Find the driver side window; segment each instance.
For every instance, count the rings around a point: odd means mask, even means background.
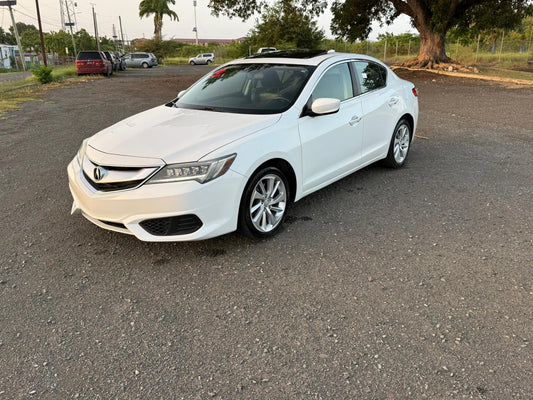
[[[354,97],[352,80],[349,68],[348,63],[341,63],[343,64],[338,64],[332,67],[321,77],[312,94],[312,99],[313,101],[319,98],[334,98],[342,101]]]

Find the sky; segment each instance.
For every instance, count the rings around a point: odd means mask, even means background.
[[[118,35],[119,17],[121,15],[123,31],[126,40],[145,37],[150,39],[153,35],[153,17],[141,19],[138,14],[138,6],[141,0],[69,0],[69,4],[73,5],[78,29],[85,28],[89,33],[94,34],[92,15],[92,8],[93,4],[97,17],[99,35],[111,38],[113,34],[113,23]],[[217,18],[212,16],[208,7],[209,0],[197,0],[197,22],[199,39],[235,39],[245,36],[253,26],[257,17],[253,17],[245,22],[237,18],[230,19],[223,17]],[[193,0],[176,0],[176,5],[170,7],[179,15],[179,21],[172,21],[166,16],[163,21],[163,35],[164,39],[181,38],[194,38],[194,11]],[[61,30],[60,0],[39,0],[41,17],[44,32]],[[18,0],[17,5],[13,6],[15,21],[37,25],[35,0]],[[374,24],[370,39],[375,39],[379,33],[390,32],[397,34],[408,32],[415,32],[406,16],[400,16],[393,25],[380,28],[378,24]],[[7,7],[0,7],[0,26],[7,31],[11,25],[11,19]],[[324,29],[328,38],[333,37],[329,29],[331,17],[329,10],[318,19],[319,26]]]

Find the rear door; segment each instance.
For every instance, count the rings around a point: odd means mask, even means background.
[[[361,148],[363,129],[361,121],[362,113],[361,100],[357,97],[353,79],[353,75],[349,62],[342,62],[332,66],[323,73],[315,87],[308,103],[309,108],[313,101],[319,98],[335,98],[342,101],[338,112],[330,115],[304,116],[299,119],[299,128],[302,150],[303,190],[309,192],[324,186],[353,170],[360,164]]]
[[[399,95],[394,89],[392,85],[387,83],[387,69],[375,62],[364,60],[360,60],[352,62],[355,68],[356,76],[360,86],[364,124],[364,130],[362,148],[362,161],[365,163],[384,157],[387,153],[394,127],[399,117],[401,100]]]

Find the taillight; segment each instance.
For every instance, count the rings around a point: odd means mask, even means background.
[[[155,61],[154,58],[151,58],[151,61],[154,62]]]
[[[76,61],[76,65],[78,65],[83,66],[87,64],[85,61]]]
[[[418,96],[417,88],[415,87],[413,87],[412,90],[413,95],[416,97]]]
[[[95,60],[94,65],[104,65],[104,62],[102,61],[96,61]]]

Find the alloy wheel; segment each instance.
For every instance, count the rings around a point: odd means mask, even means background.
[[[393,148],[394,156],[395,161],[399,164],[401,164],[405,161],[409,149],[410,141],[410,133],[408,125],[404,123],[397,128],[394,138]]]
[[[281,223],[286,209],[287,201],[287,191],[282,178],[275,174],[267,174],[260,179],[255,186],[250,197],[249,212],[250,218],[253,225],[256,230],[262,233],[267,233],[272,231]]]

